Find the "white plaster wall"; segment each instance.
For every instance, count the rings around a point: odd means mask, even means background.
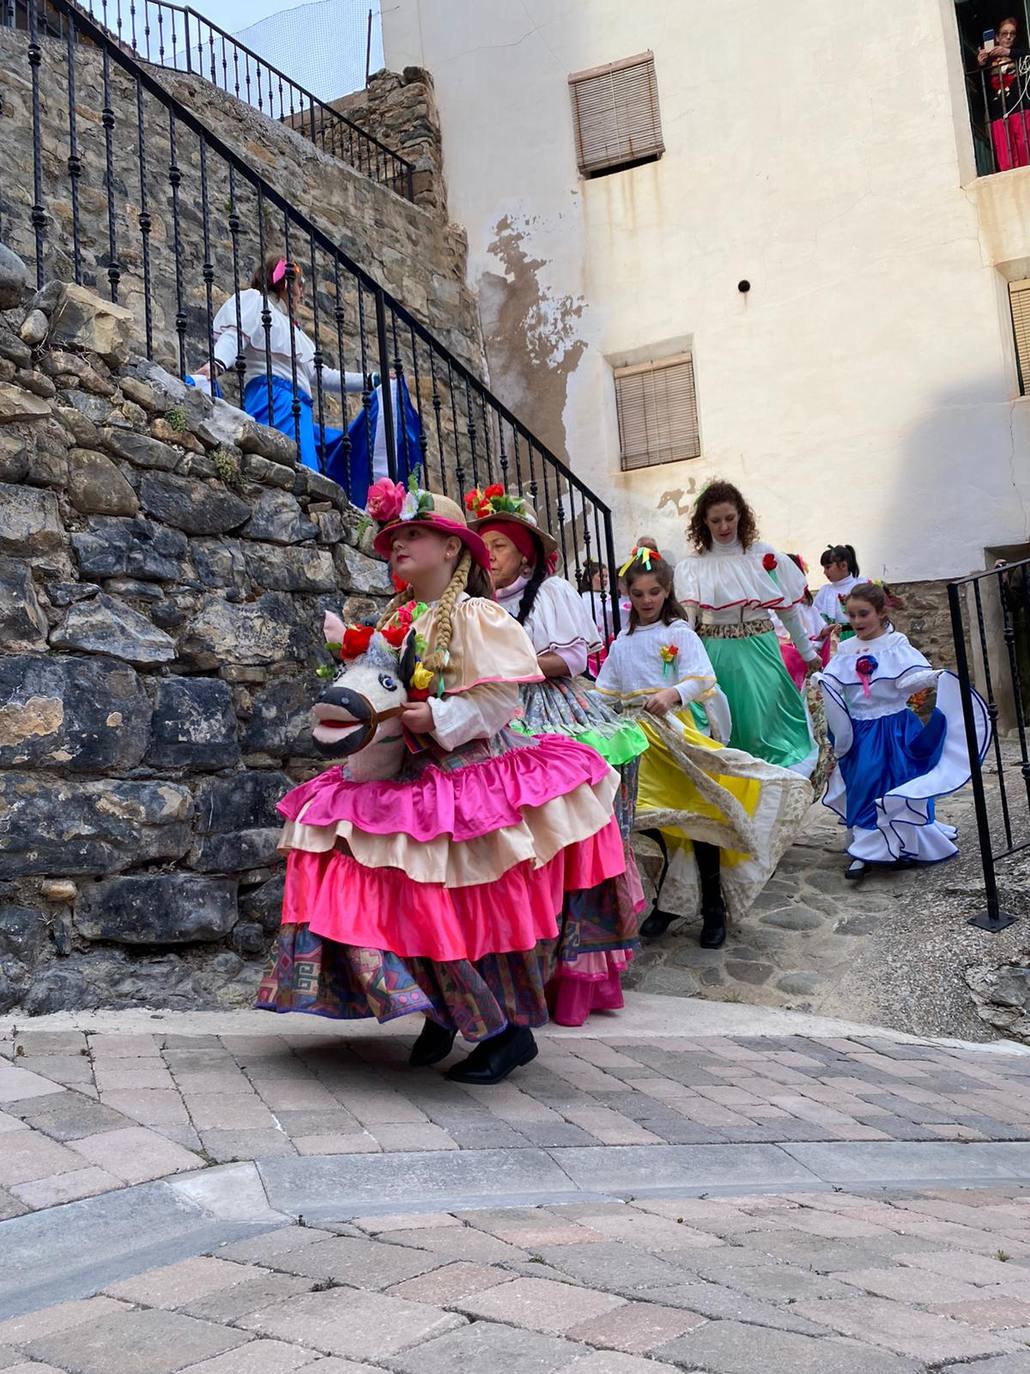
[[[469,231],[469,282],[503,271],[497,227],[506,220],[522,235],[518,248],[533,264],[543,300],[532,346],[559,365],[571,343],[585,344],[568,381],[563,422],[572,465],[615,507],[621,545],[646,528],[679,554],[689,496],[715,474],[740,482],[755,506],[766,538],[813,559],[829,540],[854,542],[867,572],[903,580],[944,577],[983,566],[984,547],[1028,540],[1030,403],[1018,397],[1003,279],[996,264],[1030,258],[1030,168],[974,184],[950,0],[879,0],[778,0],[732,6],[689,0],[395,0],[383,13],[387,65],[425,64],[437,82],[451,215]],[[693,337],[704,456],[694,461],[622,475],[609,358],[687,334]],[[667,154],[654,164],[588,182],[577,173],[567,82],[569,73],[649,49],[655,53]]]

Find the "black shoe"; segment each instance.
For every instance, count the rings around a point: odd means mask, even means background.
[[[663,935],[667,930],[670,924],[677,919],[677,915],[665,912],[656,907],[641,924],[639,934],[643,939],[654,939]]]
[[[726,910],[724,905],[720,903],[718,907],[712,907],[702,913],[702,929],[699,939],[700,947],[707,949],[717,949],[722,947],[726,939]]]
[[[854,859],[847,869],[844,876],[847,880],[854,881],[862,880],[868,871],[868,865],[863,861],[859,859]]]
[[[442,1061],[451,1051],[456,1034],[455,1030],[447,1029],[427,1018],[409,1056],[409,1064],[413,1067],[427,1067]]]
[[[515,1069],[529,1063],[537,1056],[538,1050],[531,1030],[525,1027],[509,1026],[505,1031],[477,1045],[464,1061],[448,1070],[446,1076],[449,1080],[468,1084],[491,1085],[501,1082]]]

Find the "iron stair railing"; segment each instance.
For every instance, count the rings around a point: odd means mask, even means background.
[[[84,0],[80,7],[119,44],[149,64],[173,71],[199,74],[216,87],[253,106],[274,120],[287,124],[323,150],[410,201],[414,199],[414,164],[310,91],[192,7],[174,4],[164,0]],[[63,38],[60,7],[38,6],[39,27]],[[3,13],[11,27],[27,12],[27,0],[6,0]]]
[[[297,357],[291,356],[292,416],[299,441],[301,408],[308,403],[320,428],[332,420],[342,431],[343,482],[349,485],[350,425],[363,416],[367,446],[372,453],[370,373],[392,374],[405,381],[418,422],[416,439],[394,414],[391,386],[379,390],[390,475],[420,464],[426,485],[460,500],[466,488],[495,482],[534,496],[542,523],[556,534],[565,574],[586,587],[593,567],[607,565],[609,589],[618,585],[611,509],[512,413],[432,332],[175,97],[142,61],[73,0],[26,0],[33,176],[0,188],[4,238],[34,264],[37,283],[64,270],[87,286],[105,278],[111,299],[131,305],[139,321],[141,350],[184,376],[205,362],[213,369],[215,297],[234,301],[238,326],[244,267],[280,255],[306,277],[310,306],[286,296],[282,307],[315,343],[311,396],[300,384]],[[325,383],[326,345],[335,353],[337,366],[365,379],[355,412],[344,393],[337,401]],[[271,303],[263,286],[264,378],[272,394]],[[99,94],[100,124],[79,118],[79,92],[92,86]],[[246,362],[241,353],[223,382],[236,374],[229,399],[244,404]],[[606,626],[619,630],[618,599],[597,593]],[[46,38],[40,25],[44,5],[48,16],[59,16],[64,39]],[[67,156],[55,154],[53,120],[64,120]],[[326,446],[320,441],[318,455],[324,466]]]

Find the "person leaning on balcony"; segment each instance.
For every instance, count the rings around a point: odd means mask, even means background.
[[[995,45],[991,50],[981,46],[977,55],[978,66],[986,68],[984,81],[996,166],[999,172],[1030,165],[1030,58],[1021,39],[1019,20],[1010,16],[998,25]]]
[[[212,326],[216,375],[234,367],[240,354],[245,362],[243,409],[256,420],[279,430],[292,439],[298,436],[298,426],[293,415],[295,362],[297,398],[300,402],[299,428],[299,456],[302,464],[312,469],[328,471],[342,466],[343,430],[320,426],[314,419],[312,397],[317,387],[314,344],[295,321],[303,303],[304,281],[301,268],[281,257],[269,256],[253,275],[250,287],[229,298],[217,312]],[[365,387],[363,375],[321,367],[321,388],[335,392],[361,393]],[[261,313],[266,298],[271,319],[267,337]],[[209,376],[210,363],[193,371],[196,376]],[[293,318],[293,347],[291,352],[291,313]],[[366,493],[361,491],[359,504],[363,507]],[[268,380],[269,365],[271,373],[271,395]]]

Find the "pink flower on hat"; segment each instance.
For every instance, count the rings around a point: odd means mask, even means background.
[[[388,477],[383,477],[369,487],[366,506],[367,513],[376,523],[381,524],[397,519],[400,514],[407,496],[407,489],[402,484],[394,482]]]

